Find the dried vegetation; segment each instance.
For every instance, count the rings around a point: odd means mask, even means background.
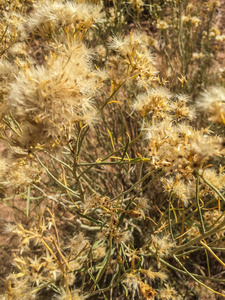
[[[219,0],[201,1],[199,5],[190,0],[145,1],[141,0],[118,1],[50,0],[0,1],[0,59],[0,84],[1,88],[0,133],[2,152],[0,158],[0,175],[1,205],[20,212],[23,217],[4,224],[4,234],[18,239],[9,246],[13,267],[4,275],[5,287],[0,297],[5,300],[22,299],[57,299],[61,300],[106,299],[162,299],[221,299],[225,297],[224,286],[225,248],[224,239],[225,229],[224,206],[225,173],[223,164],[225,152],[224,134],[225,116],[225,72],[218,54],[223,51],[225,38]]]

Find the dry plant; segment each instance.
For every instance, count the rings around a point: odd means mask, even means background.
[[[1,296],[3,300],[22,299],[158,299],[191,299],[205,293],[207,298],[225,297],[223,275],[225,246],[223,241],[225,232],[224,203],[225,173],[222,159],[225,153],[223,137],[209,127],[194,126],[196,119],[201,118],[200,109],[208,116],[208,123],[225,124],[224,87],[212,86],[201,92],[194,107],[190,95],[180,92],[180,85],[189,80],[191,62],[194,54],[188,43],[195,41],[195,46],[201,44],[204,34],[200,37],[196,28],[204,28],[200,10],[204,12],[203,18],[208,18],[206,36],[210,40],[212,29],[211,21],[218,2],[214,1],[207,2],[207,7],[194,9],[192,1],[166,1],[162,5],[143,1],[113,1],[111,11],[107,5],[105,14],[101,1],[23,0],[1,2],[1,59],[0,66],[1,100],[1,139],[6,149],[0,158],[1,171],[0,184],[3,202],[10,206],[16,197],[26,202],[25,215],[31,219],[30,223],[5,224],[5,232],[19,236],[19,249],[13,257],[14,271],[5,279],[5,289]],[[146,17],[148,8],[155,17],[160,34],[165,36],[167,48],[165,53],[171,68],[172,76],[160,74],[157,68],[157,57],[152,37],[143,31],[131,31],[124,36],[123,23],[131,13],[134,22],[140,23],[142,14]],[[197,72],[209,67],[205,61]],[[109,14],[118,12],[109,24]],[[178,37],[178,49],[171,46]],[[223,35],[216,34],[217,40],[223,40]],[[178,62],[176,71],[174,65],[175,57]],[[192,86],[195,75],[188,82]]]
[[[129,32],[130,29],[135,28],[148,33],[148,45],[154,49],[154,53],[157,58],[156,64],[160,75],[160,79],[168,80],[168,85],[170,89],[177,93],[182,91],[187,93],[192,96],[196,97],[200,91],[213,83],[224,82],[225,74],[223,65],[220,65],[222,59],[219,54],[224,52],[224,43],[225,39],[223,21],[223,2],[214,0],[207,1],[201,0],[196,6],[196,1],[188,0],[168,0],[164,1],[152,0],[145,1],[141,0],[122,0],[118,1],[108,1],[107,14],[107,21],[102,29],[104,37],[110,33],[117,34],[123,34]]]

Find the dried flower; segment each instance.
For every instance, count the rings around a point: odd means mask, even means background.
[[[27,19],[25,23],[25,27],[28,33],[35,33],[47,38],[53,34],[53,32],[58,31],[62,27],[66,26],[71,25],[73,29],[80,30],[86,30],[92,26],[96,22],[102,18],[101,10],[101,6],[88,3],[73,3],[68,1],[64,3],[60,1],[51,1],[49,0],[44,2],[44,5],[42,1],[37,1],[34,5],[34,13]]]
[[[155,79],[156,71],[153,65],[154,63],[153,57],[146,44],[146,39],[145,35],[139,33],[135,33],[131,32],[129,36],[123,39],[121,38],[114,38],[111,43],[110,48],[114,49],[123,56],[125,65],[129,66],[129,72],[126,77],[126,81],[132,83],[134,78],[135,78],[140,86],[146,86]],[[123,73],[125,74],[125,70]]]
[[[132,291],[133,289],[134,291],[138,290],[139,286],[141,282],[140,276],[137,274],[133,273],[129,273],[128,275],[127,273],[125,280],[124,279],[123,283],[126,284],[127,288]]]
[[[140,284],[140,291],[144,299],[152,300],[156,298],[155,297],[156,291],[150,286],[148,284],[141,281]]]
[[[204,54],[202,52],[198,53],[199,52],[194,52],[192,55],[193,59],[195,60],[200,59],[204,57]]]
[[[69,300],[67,299],[76,300],[82,300],[84,299],[80,294],[79,296],[79,292],[78,290],[74,290],[70,293],[66,290],[62,288],[60,290],[61,294],[59,295],[55,295],[54,298],[56,300]]]
[[[198,17],[194,16],[190,18],[190,20],[191,24],[195,26],[196,27],[198,27],[200,25],[201,21]]]
[[[222,190],[225,188],[225,174],[224,172],[218,173],[215,169],[211,168],[206,168],[208,169],[204,170],[203,177],[212,185],[216,188],[221,191]]]
[[[152,241],[152,246],[156,253],[159,257],[164,257],[168,256],[170,252],[174,246],[175,245],[171,240],[169,235],[163,236],[162,237],[155,235],[151,235]]]
[[[187,183],[183,180],[178,178],[180,177],[178,175],[177,178],[172,177],[164,178],[162,180],[164,187],[164,191],[171,192],[173,192],[175,196],[183,202],[185,206],[187,206],[189,202],[189,191]]]
[[[157,28],[163,30],[167,29],[169,26],[167,22],[163,20],[158,20],[157,24],[156,25]]]
[[[18,122],[22,122],[22,129],[23,133],[22,137],[15,137],[20,143],[28,147],[42,144],[46,147],[54,148],[58,146],[66,140],[74,127],[74,123],[81,121],[92,120],[91,116],[95,114],[91,99],[97,89],[99,76],[91,70],[90,62],[91,52],[83,45],[75,44],[72,48],[64,49],[60,57],[51,56],[47,65],[39,67],[31,67],[18,75],[16,81],[12,83],[8,101],[14,116]]]
[[[208,89],[201,93],[201,94],[198,100],[197,105],[200,109],[205,111],[211,115],[209,119],[209,120],[213,122],[225,124],[225,88],[221,87],[213,86]]]
[[[41,171],[38,164],[34,162],[30,163],[25,163],[25,161],[21,160],[16,161],[12,162],[11,160],[4,159],[0,159],[0,164],[2,167],[2,171],[0,177],[0,184],[6,189],[11,187],[14,191],[23,190],[25,189],[33,183],[39,181],[40,177]]]
[[[141,269],[140,272],[145,275],[149,277],[150,279],[155,280],[157,278],[158,278],[164,281],[165,280],[166,280],[168,276],[167,275],[167,274],[162,271],[153,271],[151,267],[147,270]]]
[[[161,119],[165,114],[165,112],[169,110],[169,99],[170,99],[172,95],[171,94],[167,89],[163,88],[160,88],[156,89],[152,89],[147,92],[148,93],[140,94],[137,99],[133,104],[133,108],[139,112],[142,117],[145,117],[147,113],[151,114],[153,118],[159,118]]]
[[[172,287],[169,286],[169,284],[166,284],[165,287],[166,288],[160,289],[159,293],[162,300],[175,300],[179,299],[176,297],[178,296],[176,290]]]

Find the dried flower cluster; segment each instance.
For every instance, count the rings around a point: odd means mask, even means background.
[[[53,299],[69,299],[65,297],[70,297],[70,293],[69,286],[73,285],[76,278],[76,272],[73,270],[79,270],[86,259],[88,251],[90,246],[89,243],[82,234],[72,237],[66,246],[63,241],[59,240],[57,228],[55,226],[55,220],[53,215],[52,215],[46,219],[42,217],[39,221],[39,227],[28,230],[24,228],[22,224],[18,224],[17,228],[11,228],[12,232],[18,235],[21,241],[21,249],[30,255],[32,244],[34,244],[36,248],[43,251],[43,246],[45,249],[41,256],[36,254],[32,259],[30,256],[24,257],[16,257],[14,260],[15,267],[19,270],[19,274],[12,274],[8,277],[6,294],[11,299],[16,299],[16,297],[20,297],[22,299],[27,299],[27,297],[32,297],[29,299],[35,299],[39,289],[46,284],[54,286],[58,282],[60,281],[60,285],[57,291],[56,298]],[[71,295],[72,299],[80,299],[76,290]],[[37,287],[36,289],[32,289],[33,285]],[[50,228],[54,226],[54,231]]]
[[[222,87],[213,86],[208,89],[201,93],[201,94],[198,101],[198,107],[205,112],[210,115],[209,120],[210,121],[217,123],[225,124],[225,105],[224,107],[225,101],[225,88],[223,87]]]
[[[95,111],[91,101],[98,86],[98,82],[101,82],[101,75],[91,69],[90,62],[90,54],[84,45],[74,44],[73,46],[65,45],[65,48],[61,50],[60,56],[50,55],[48,62],[45,66],[36,67],[32,66],[19,74],[16,79],[11,85],[11,88],[7,99],[9,107],[17,120],[22,124],[21,128],[23,132],[23,141],[19,139],[20,143],[25,144],[28,148],[31,146],[35,147],[38,143],[46,147],[53,147],[67,139],[72,132],[73,128],[73,124],[82,121],[86,121],[86,123],[91,123],[95,117]]]

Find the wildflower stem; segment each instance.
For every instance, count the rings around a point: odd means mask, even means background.
[[[87,126],[84,126],[81,128],[77,139],[77,151],[76,156],[77,154],[77,161],[79,158],[79,156],[82,145],[84,138],[87,133],[89,129],[89,128],[88,124]],[[84,131],[83,135],[81,135],[82,131],[85,127],[86,127],[85,131]]]
[[[78,210],[74,208],[72,210],[76,212],[77,214],[86,219],[100,225],[104,225],[103,224],[102,222],[95,219],[91,217],[84,214]]]
[[[176,254],[177,257],[182,256],[184,256],[197,251],[203,250],[206,248],[202,247],[194,247],[193,249],[186,252],[184,252],[180,254]],[[225,248],[217,247],[211,247],[209,248],[215,251],[220,251],[224,252],[225,250]],[[206,244],[209,246],[211,243]]]
[[[130,192],[137,186],[151,175],[155,172],[156,172],[156,170],[152,170],[149,172],[143,177],[138,181],[130,188],[124,192],[121,193],[112,199],[111,198],[111,202],[112,202],[123,196],[127,195]]]
[[[35,156],[40,164],[53,179],[61,186],[73,194],[76,198],[80,199],[80,196],[77,194],[79,193],[77,193],[68,187],[66,186],[55,177],[48,169],[41,161],[37,155],[36,153]]]
[[[108,287],[101,289],[98,290],[84,296],[84,300],[85,299],[91,298],[90,297],[100,293],[103,293],[113,288],[114,287],[115,287],[124,279],[125,275],[125,274],[123,275],[117,279],[117,281],[113,284]]]
[[[199,174],[199,175],[205,182],[205,183],[213,189],[224,202],[225,202],[225,198],[223,196],[219,191],[219,190],[206,180],[203,176]]]
[[[203,235],[205,232],[205,228],[202,215],[201,210],[201,209],[199,201],[199,186],[200,178],[199,174],[197,174],[196,185],[196,201],[199,215],[201,226],[202,231]]]
[[[205,248],[206,259],[208,274],[209,279],[211,276],[210,266],[209,261],[209,257],[206,249]]]
[[[109,161],[105,162],[101,160],[100,162],[86,163],[81,163],[77,164],[78,167],[85,166],[90,166],[107,165],[124,164],[138,163],[143,160],[140,159],[142,158],[136,157],[138,158],[131,159],[124,161],[124,160],[122,161],[120,157],[118,161]]]
[[[172,239],[174,242],[174,238],[172,230],[171,221],[171,209],[170,209],[172,197],[172,190],[169,195],[169,199],[168,212],[168,217],[169,231]]]
[[[225,218],[220,224],[214,227],[210,230],[209,230],[203,234],[199,236],[198,236],[185,244],[177,247],[173,250],[172,249],[171,255],[174,255],[182,251],[208,237],[214,234],[215,233],[219,232],[225,225]]]
[[[179,18],[179,26],[178,41],[178,46],[181,58],[182,64],[182,73],[183,71],[183,57],[182,42],[182,28],[183,30],[182,21],[183,5],[183,1],[180,1],[180,5]]]
[[[7,121],[5,117],[3,120],[3,122],[14,132],[17,136],[21,137],[21,134],[18,132],[17,131],[14,127],[14,126],[11,125],[10,122],[9,118],[7,116]]]
[[[3,39],[6,34],[8,27],[8,25],[7,25],[3,33],[1,38],[0,39],[0,45],[2,43]]]
[[[46,151],[43,152],[48,155],[55,160],[67,168],[68,170],[73,171],[73,169],[67,164],[61,160],[51,154]]]
[[[184,205],[182,202],[182,223],[181,232],[179,240],[178,245],[181,245],[183,239],[184,231],[184,222],[185,218],[184,217]],[[177,223],[177,220],[176,221]]]
[[[207,249],[222,266],[225,267],[225,264],[213,251],[207,244],[201,241],[200,244]]]
[[[105,158],[101,159],[101,163],[102,163],[107,159],[123,150],[127,147],[127,144],[123,146],[114,152],[106,156]],[[90,170],[90,169],[96,165],[96,163],[90,163],[86,165],[90,166],[82,172],[79,176],[80,177],[85,173]],[[135,139],[130,142],[129,145],[132,145],[134,143],[144,135],[144,132],[142,132],[142,133],[138,135]],[[82,166],[82,164],[78,164],[77,167]],[[119,162],[114,162],[117,163]]]
[[[223,297],[225,297],[225,295],[218,292],[212,289],[211,288],[200,281],[191,273],[187,270],[177,257],[174,254],[173,256],[174,258],[184,270],[188,275],[201,285],[203,286],[212,292],[219,295]]]
[[[117,227],[121,227],[119,226],[121,225],[126,214],[126,212],[129,208],[132,202],[143,190],[145,188],[156,180],[164,171],[162,169],[154,178],[145,185],[143,189],[140,189],[140,190],[135,196],[130,199],[125,209],[125,212],[122,213],[119,219],[119,221]],[[152,170],[151,172],[150,172],[146,175],[147,177],[145,178],[149,177],[147,175],[151,176],[150,175],[149,173],[153,172],[154,173]],[[112,199],[115,200],[115,199],[116,198]],[[117,196],[116,199],[118,198]],[[142,179],[143,181],[143,178]]]
[[[139,189],[138,193],[133,196],[131,200],[132,200],[132,201],[142,193],[147,187],[161,175],[164,173],[164,170],[160,170],[162,171],[160,172],[150,181],[142,188]]]
[[[82,183],[77,173],[76,163],[74,163],[73,170],[73,174],[77,184],[79,190],[81,201],[84,202],[84,192],[85,194]]]
[[[123,85],[124,85],[125,81],[119,84],[119,85],[114,91],[108,99],[107,97],[107,99],[101,107],[99,111],[99,113],[102,112],[102,111],[107,104],[111,99],[118,91]]]
[[[112,234],[110,234],[109,241],[109,246],[108,253],[105,263],[101,269],[100,270],[96,277],[95,282],[96,280],[96,284],[98,283],[104,274],[106,270],[111,259],[112,245]],[[90,291],[91,293],[94,289],[95,287],[95,284],[91,287]]]
[[[189,274],[191,274],[196,278],[198,278],[204,280],[208,280],[216,282],[225,282],[225,280],[221,279],[218,279],[211,277],[210,278],[205,276],[192,273]],[[159,258],[161,263],[174,270],[180,273],[185,274],[186,274],[186,272],[170,264],[161,258]]]

